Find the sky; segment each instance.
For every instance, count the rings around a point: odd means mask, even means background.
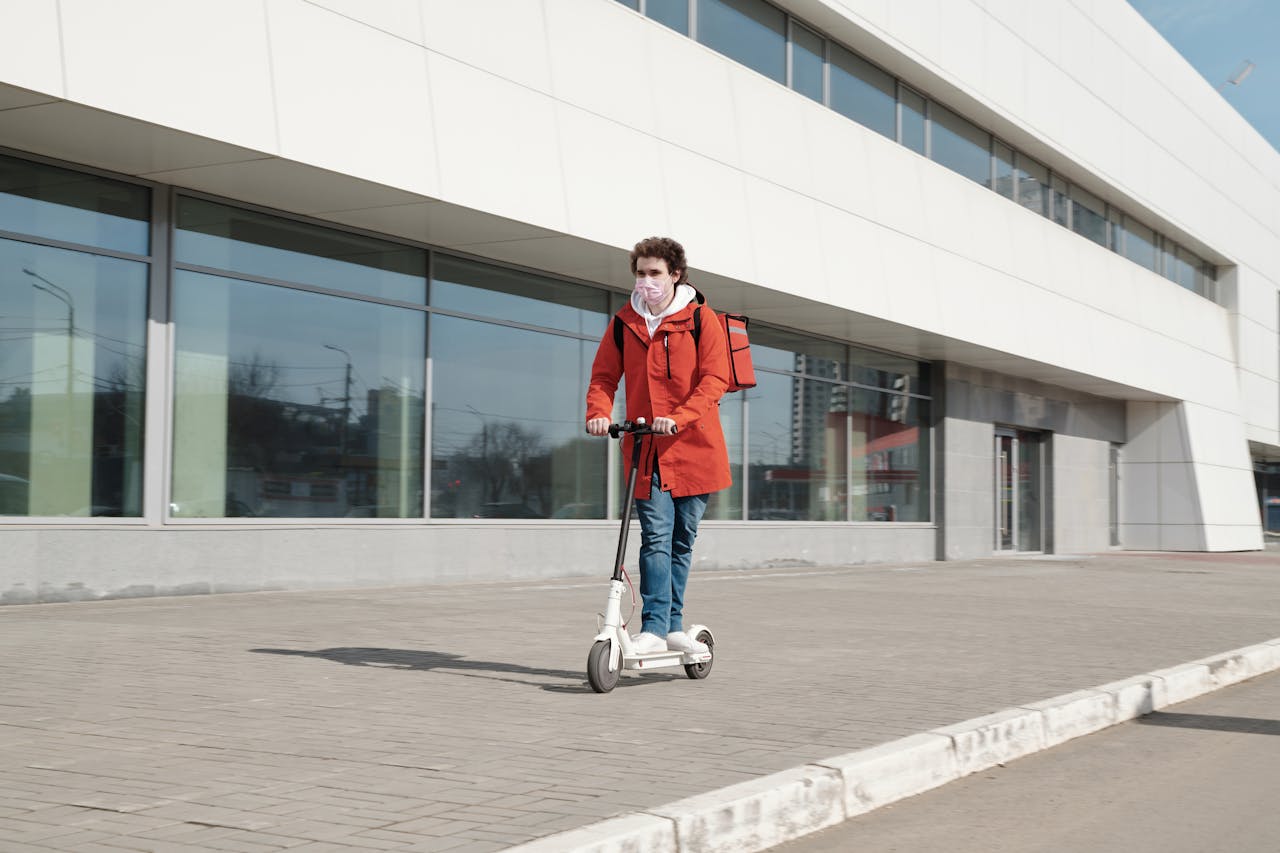
[[[1221,95],[1276,148],[1280,151],[1280,0],[1129,0],[1130,4],[1145,18],[1216,88],[1222,86]],[[1252,72],[1237,85],[1223,85],[1247,60],[1255,64]]]

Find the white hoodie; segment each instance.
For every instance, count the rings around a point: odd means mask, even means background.
[[[632,307],[646,322],[648,332],[651,339],[663,318],[679,312],[696,299],[696,291],[691,285],[683,284],[677,286],[671,303],[659,314],[655,315],[650,313],[647,304],[638,292],[633,292],[631,300]]]

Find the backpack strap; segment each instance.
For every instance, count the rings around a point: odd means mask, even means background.
[[[692,333],[696,349],[700,341],[701,327],[701,320],[703,305],[700,303],[694,311],[693,320],[693,328]]]
[[[615,315],[613,319],[613,338],[620,354],[624,353],[624,328],[620,317]]]

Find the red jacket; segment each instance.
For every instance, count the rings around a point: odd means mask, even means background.
[[[625,371],[626,419],[644,418],[651,424],[656,417],[670,417],[677,425],[676,435],[644,437],[646,444],[656,449],[664,489],[676,497],[711,493],[731,486],[728,454],[719,418],[718,402],[728,387],[728,363],[724,331],[711,308],[694,300],[682,310],[663,319],[650,340],[645,321],[629,303],[617,313],[624,326],[623,353],[616,347],[612,319],[597,349],[586,399],[586,419],[611,418],[615,392]],[[654,454],[645,448],[634,494],[637,499],[650,498]],[[700,340],[694,343],[694,310],[701,311]],[[629,467],[632,436],[623,442],[624,459]]]

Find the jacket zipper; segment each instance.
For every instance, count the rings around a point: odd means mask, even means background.
[[[671,371],[669,351],[669,334],[664,332],[664,352],[666,360],[666,378],[671,380]]]

